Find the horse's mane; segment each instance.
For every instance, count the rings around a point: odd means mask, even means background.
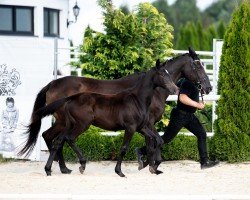
[[[119,80],[125,80],[136,77],[140,77],[144,75],[145,75],[146,72],[142,71],[144,72],[136,72],[132,74],[130,74],[126,76],[119,78]]]
[[[177,59],[179,59],[179,58],[187,55],[190,56],[190,54],[188,53],[183,53],[185,54],[178,55],[169,59],[168,59],[162,64],[164,65]]]

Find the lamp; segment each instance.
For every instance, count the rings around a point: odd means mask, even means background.
[[[69,21],[67,18],[67,27],[71,24],[76,22],[77,21],[77,17],[78,17],[80,11],[80,7],[77,5],[77,1],[76,0],[75,6],[73,8],[73,13],[75,17],[75,21]]]

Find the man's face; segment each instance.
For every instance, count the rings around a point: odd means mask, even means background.
[[[12,108],[14,105],[14,103],[12,102],[7,102],[6,105],[8,108]]]

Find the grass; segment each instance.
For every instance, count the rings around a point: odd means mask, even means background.
[[[13,158],[5,158],[1,155],[3,154],[0,154],[0,163],[4,163],[14,160]]]

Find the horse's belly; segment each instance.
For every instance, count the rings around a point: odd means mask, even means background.
[[[114,122],[116,121],[109,119],[105,118],[107,119],[96,119],[93,121],[93,125],[95,126],[103,129],[106,130],[115,131],[120,130],[123,128],[118,124]]]

